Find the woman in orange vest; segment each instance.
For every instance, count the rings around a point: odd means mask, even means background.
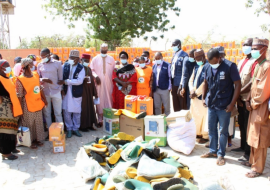
[[[21,65],[22,67],[22,74],[17,78],[16,85],[17,96],[19,97],[22,106],[23,112],[21,119],[21,125],[29,128],[30,131],[32,144],[30,148],[37,149],[37,146],[43,146],[43,143],[40,141],[44,141],[45,137],[44,129],[43,125],[42,110],[45,105],[47,105],[47,102],[40,85],[40,80],[39,76],[36,72],[32,72],[34,67],[33,60],[29,58],[22,59]]]
[[[145,58],[143,56],[139,58],[139,67],[136,67],[137,79],[137,95],[145,95],[151,97],[152,97],[152,82],[153,84],[152,67],[150,66],[146,66],[145,62]]]
[[[18,157],[10,153],[13,153],[11,152],[17,153],[20,151],[16,150],[16,142],[18,127],[18,122],[19,118],[18,116],[22,115],[22,109],[18,98],[16,94],[15,87],[14,83],[8,78],[7,73],[11,70],[10,66],[8,62],[4,60],[0,60],[0,152],[2,155],[2,160],[8,159],[9,160],[14,160],[18,158]]]

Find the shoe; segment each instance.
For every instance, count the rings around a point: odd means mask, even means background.
[[[45,141],[49,141],[49,134],[45,139]]]
[[[184,190],[185,189],[183,185],[181,184],[177,184],[172,186],[171,186],[166,190]]]
[[[16,153],[15,154],[22,152],[21,151],[15,148],[12,152],[12,153]]]
[[[124,182],[124,185],[127,189],[136,190],[134,189],[139,190],[153,190],[153,189],[149,183],[142,182],[134,179],[129,179]]]
[[[117,135],[117,137],[121,140],[132,141],[136,138],[132,135],[129,135],[123,132],[119,132]]]
[[[18,159],[18,157],[14,155],[9,155],[11,156],[6,157],[2,155],[2,160],[7,160],[5,159],[10,160],[14,160]]]
[[[104,163],[105,161],[104,157],[103,157],[97,153],[93,151],[90,151],[90,154],[94,160],[95,160],[99,163]]]
[[[72,131],[68,131],[67,134],[67,138],[71,138],[72,136]]]
[[[73,130],[73,134],[78,137],[82,137],[82,135],[80,134],[78,130],[74,131]]]
[[[210,140],[202,138],[198,140],[199,145],[200,144],[204,144]]]
[[[182,182],[183,181],[179,178],[172,178],[167,181],[162,182],[158,183],[157,183],[153,186],[153,190],[160,190],[167,189],[172,186],[177,184],[181,184]]]
[[[240,146],[239,148],[231,149],[231,151],[236,152],[244,152],[244,151]]]
[[[210,148],[209,144],[206,144],[205,146],[206,148]]]
[[[238,161],[243,162],[249,162],[249,156],[244,155],[242,156],[238,159]]]

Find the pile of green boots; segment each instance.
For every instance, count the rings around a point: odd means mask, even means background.
[[[113,136],[105,136],[102,138],[98,138],[94,141],[83,146],[87,154],[97,161],[102,166],[110,172],[102,176],[97,177],[94,183],[92,190],[168,190],[197,190],[198,188],[191,183],[193,176],[188,167],[182,163],[178,162],[179,157],[168,157],[167,153],[159,151],[161,150],[156,145],[159,139],[154,139],[149,142],[141,141],[136,139],[131,135],[121,132]]]

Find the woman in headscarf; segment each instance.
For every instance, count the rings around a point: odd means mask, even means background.
[[[131,64],[128,64],[127,59],[128,61],[128,55],[126,52],[122,51],[119,55],[121,65],[119,69],[115,68],[113,74],[113,82],[114,86],[113,91],[113,108],[118,109],[124,109],[124,100],[126,95],[137,95],[137,76],[135,67]]]
[[[95,96],[95,99],[99,98],[98,97],[97,91],[95,86],[94,77],[93,77],[91,68],[89,67],[90,61],[91,56],[88,54],[82,54],[82,56],[81,60],[85,70],[85,78],[83,84],[82,104],[81,117],[81,121],[80,130],[85,131],[91,130],[95,130],[94,126],[93,125],[97,127],[97,121],[96,114],[93,97]]]
[[[33,60],[29,58],[22,59],[21,65],[22,67],[22,75],[17,78],[16,85],[16,90],[23,109],[23,114],[21,118],[21,125],[29,128],[30,131],[32,144],[30,148],[37,149],[37,146],[43,146],[43,143],[40,141],[44,141],[45,137],[44,129],[43,125],[42,112],[44,105],[47,105],[47,102],[40,85],[40,80],[39,76],[36,72],[32,72],[34,65]]]
[[[8,62],[4,60],[0,60],[0,152],[2,155],[2,160],[6,159],[13,160],[17,159],[18,157],[10,153],[16,150],[16,140],[17,136],[19,115],[22,115],[22,109],[18,98],[16,94],[15,87],[14,83],[9,79],[7,75],[10,70],[10,66]]]

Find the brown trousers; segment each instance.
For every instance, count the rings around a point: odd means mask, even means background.
[[[251,147],[250,159],[249,160],[250,164],[252,164],[251,168],[253,172],[254,171],[258,173],[263,173],[263,171],[264,169],[267,156],[267,148],[257,148]]]
[[[184,97],[180,96],[177,95],[178,87],[179,86],[176,86],[172,85],[172,98],[173,102],[174,112],[181,111],[182,109],[187,110],[187,99],[186,95],[187,93],[184,94]]]

